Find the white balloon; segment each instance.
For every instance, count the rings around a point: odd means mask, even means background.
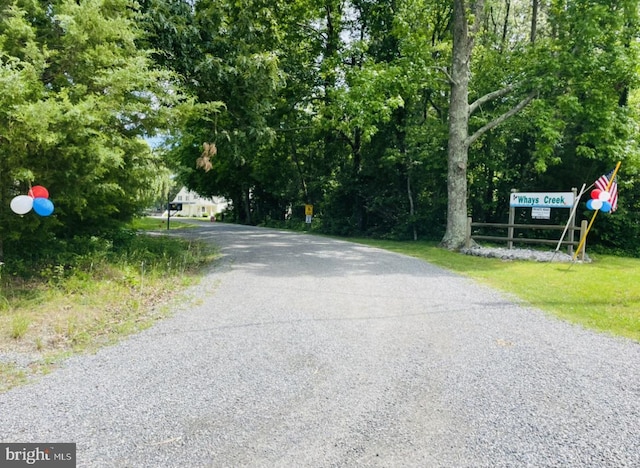
[[[601,201],[609,201],[611,197],[610,193],[606,191],[601,191],[598,198]]]
[[[10,203],[10,207],[14,213],[21,215],[28,213],[32,209],[33,205],[33,198],[26,195],[20,195],[13,198]]]
[[[599,210],[602,208],[602,204],[603,204],[602,200],[594,200],[596,199],[592,200],[592,206],[594,210]]]

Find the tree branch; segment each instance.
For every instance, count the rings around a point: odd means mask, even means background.
[[[514,89],[514,85],[512,83],[506,87],[496,91],[487,94],[481,97],[474,102],[469,106],[468,114],[472,115],[478,107],[494,99],[504,96],[510,92]]]
[[[488,131],[494,128],[502,123],[519,112],[527,106],[537,95],[537,91],[530,93],[530,94],[513,108],[507,112],[498,117],[484,126],[477,130],[474,134],[467,138],[465,142],[467,147],[474,143],[478,138]]]
[[[446,77],[449,84],[456,84],[456,82],[452,77],[445,67],[433,67],[437,70],[443,73]]]
[[[342,137],[345,142],[350,146],[352,150],[355,150],[355,142],[342,130],[337,130],[338,135]]]

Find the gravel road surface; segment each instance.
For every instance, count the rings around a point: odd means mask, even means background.
[[[89,356],[76,357],[34,383],[0,395],[0,442],[77,442],[79,467],[428,467],[640,467],[640,344],[587,331],[557,320],[490,289],[416,259],[358,245],[306,235],[217,223],[188,231],[188,235],[208,239],[220,245],[222,257],[198,287],[190,290],[172,317],[139,334]]]

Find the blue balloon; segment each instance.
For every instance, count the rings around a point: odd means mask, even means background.
[[[591,199],[586,202],[586,207],[590,210],[594,210],[593,205],[593,200]]]
[[[610,212],[612,207],[610,202],[608,201],[603,201],[603,202],[602,206],[600,210],[603,212]]]
[[[52,214],[54,210],[54,205],[49,199],[45,198],[35,198],[33,202],[33,209],[38,215],[43,216],[48,216]]]

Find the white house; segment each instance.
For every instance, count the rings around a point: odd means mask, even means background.
[[[189,191],[186,187],[182,187],[172,202],[182,204],[182,210],[171,214],[173,216],[198,217],[210,217],[223,211],[227,207],[228,203],[225,199],[220,197],[206,198],[202,197],[195,192]]]

